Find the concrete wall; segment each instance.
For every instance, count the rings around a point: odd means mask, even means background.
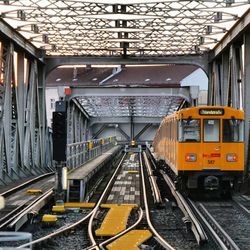
[[[56,87],[46,87],[46,91],[45,95],[46,101],[47,121],[48,126],[51,128],[52,126],[52,112],[55,111],[55,101],[57,101],[59,100],[59,96]]]

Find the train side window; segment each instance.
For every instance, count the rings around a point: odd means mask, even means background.
[[[204,142],[219,142],[220,140],[220,120],[216,119],[204,119]]]
[[[223,122],[223,142],[243,142],[244,136],[244,124],[243,120],[231,119],[224,119]]]
[[[200,142],[200,120],[194,119],[182,119],[182,120],[178,122],[178,141],[181,142]]]

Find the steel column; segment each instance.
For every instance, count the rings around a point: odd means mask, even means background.
[[[222,104],[223,106],[227,106],[228,105],[228,101],[229,81],[229,52],[228,50],[224,52],[222,56],[222,92],[221,90],[222,98]]]
[[[249,166],[249,162],[250,154],[249,149],[250,121],[250,33],[245,33],[244,36],[244,51],[245,49],[244,58],[244,72],[243,77],[244,75],[243,81],[244,97],[244,101],[243,105],[245,113],[245,175],[247,175],[250,170]]]

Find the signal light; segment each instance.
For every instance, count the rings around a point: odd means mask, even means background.
[[[238,158],[237,154],[233,153],[231,154],[227,154],[226,157],[227,161],[230,162],[236,162]]]
[[[197,158],[196,156],[197,155],[193,153],[189,153],[185,155],[185,160],[188,162],[195,162]]]
[[[53,112],[53,120],[52,127],[53,135],[52,133],[53,143],[53,160],[58,161],[66,161],[66,153],[67,133],[67,119],[66,112]]]

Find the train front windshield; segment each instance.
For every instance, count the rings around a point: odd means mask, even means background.
[[[200,120],[196,119],[184,119],[180,121],[179,122],[179,129],[178,127],[179,134],[178,132],[179,138],[179,142],[200,142]]]
[[[243,142],[244,138],[244,121],[235,119],[203,119],[203,142],[220,142],[220,128],[222,122],[222,142]],[[178,142],[199,142],[201,141],[200,137],[201,133],[201,120],[197,119],[183,119],[178,122]]]
[[[205,119],[203,120],[204,128],[204,142],[219,142],[220,140],[220,120],[218,119]]]
[[[244,138],[244,124],[243,120],[231,119],[224,119],[223,122],[223,142],[243,142]]]

